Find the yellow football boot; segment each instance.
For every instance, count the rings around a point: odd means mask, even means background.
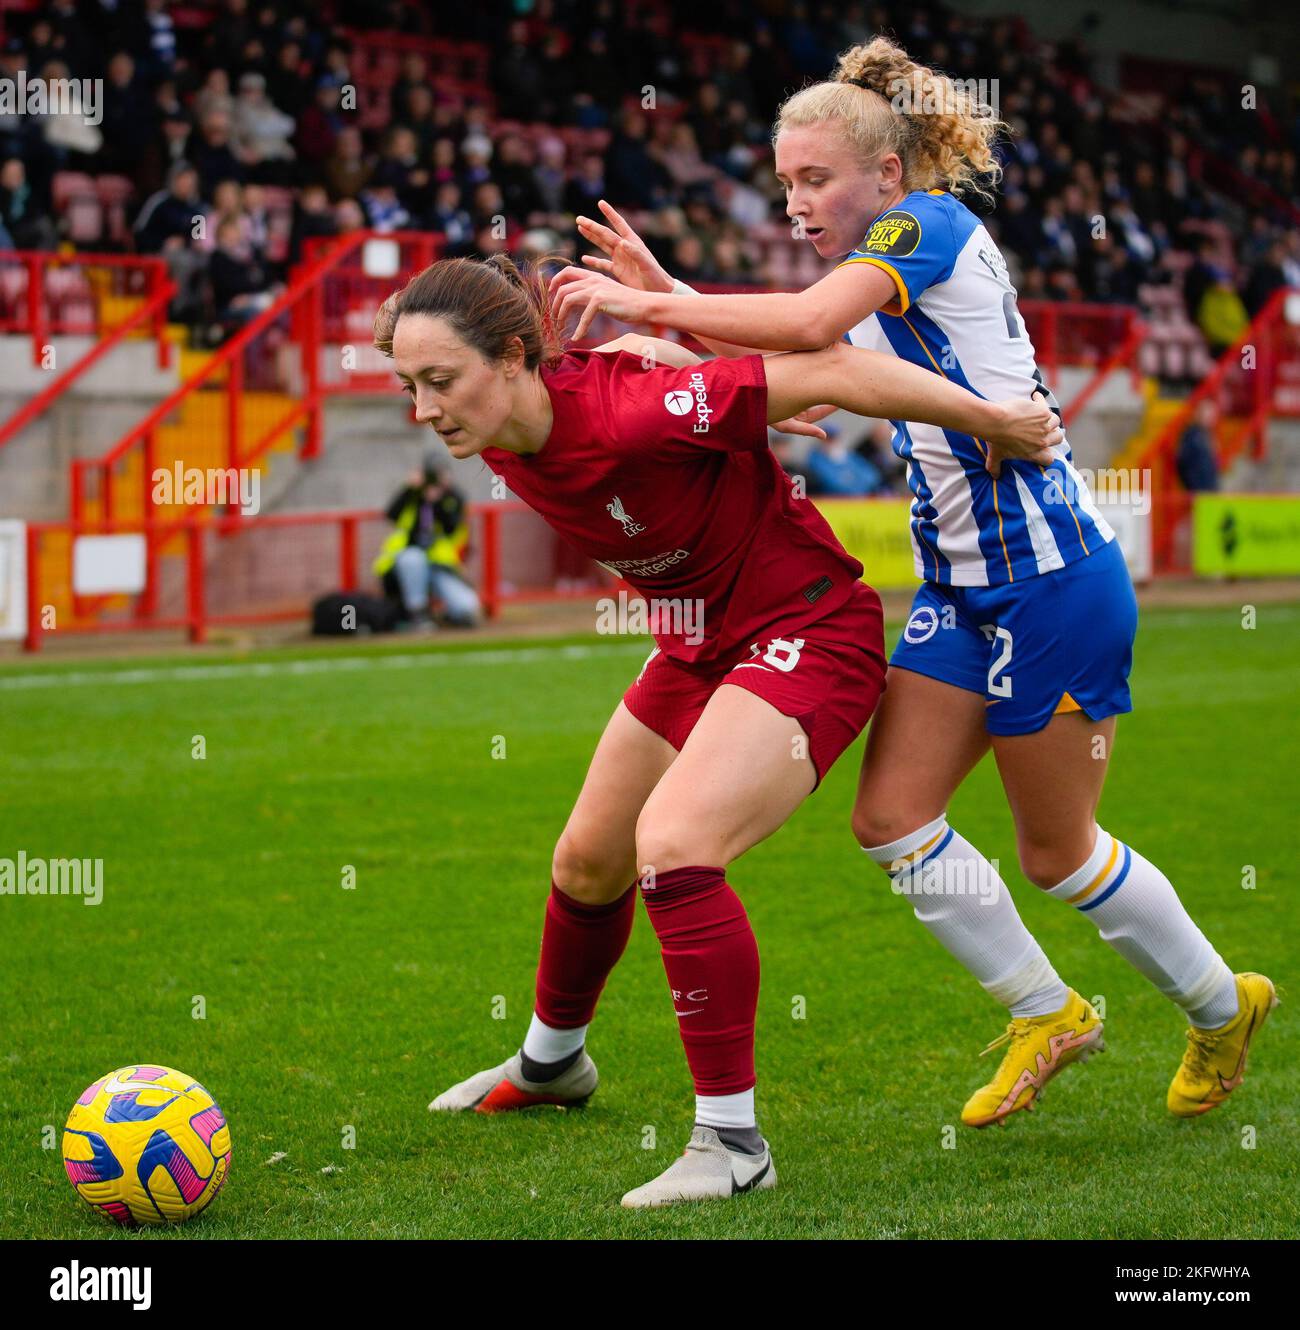
[[[1243,1080],[1250,1041],[1278,1002],[1274,985],[1266,976],[1246,971],[1235,976],[1239,1006],[1238,1014],[1223,1026],[1213,1029],[1190,1027],[1187,1032],[1188,1044],[1182,1062],[1169,1087],[1167,1103],[1170,1112],[1181,1117],[1195,1116],[1219,1106]]]
[[[978,1128],[1002,1121],[1019,1109],[1031,1109],[1046,1083],[1060,1070],[1076,1060],[1086,1061],[1093,1053],[1104,1050],[1103,1027],[1097,1011],[1072,988],[1062,1010],[1042,1016],[1012,1019],[1004,1034],[983,1050],[982,1056],[1005,1043],[1008,1048],[993,1078],[967,1101],[961,1114],[963,1124]]]

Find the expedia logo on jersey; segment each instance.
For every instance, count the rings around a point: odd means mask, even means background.
[[[893,210],[876,219],[860,247],[861,253],[882,256],[905,257],[915,252],[921,237],[921,225],[913,215],[903,211]]]
[[[703,375],[696,370],[690,376],[686,390],[675,390],[665,395],[664,406],[674,415],[685,415],[690,409],[693,401],[696,413],[696,420],[693,429],[694,434],[704,434],[709,432],[710,420],[713,410],[708,404],[706,383]]]

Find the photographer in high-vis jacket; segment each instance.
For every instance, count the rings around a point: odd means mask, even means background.
[[[425,456],[422,472],[414,472],[390,504],[385,514],[396,527],[381,549],[372,570],[381,577],[387,594],[400,601],[408,622],[415,627],[433,627],[436,620],[459,628],[474,626],[482,613],[478,596],[459,569],[468,540],[464,498],[451,484],[450,474],[434,453]]]

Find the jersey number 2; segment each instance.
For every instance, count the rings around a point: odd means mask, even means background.
[[[990,665],[987,682],[987,691],[991,696],[1009,699],[1012,695],[1012,680],[1010,674],[1003,674],[1011,662],[1013,647],[1013,638],[1008,629],[995,625],[981,625],[981,630],[989,641],[1001,643],[1001,649]]]

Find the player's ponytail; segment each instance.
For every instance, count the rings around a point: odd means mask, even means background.
[[[785,129],[833,121],[840,126],[863,161],[894,151],[902,163],[904,191],[943,188],[955,194],[973,193],[987,200],[1002,171],[992,149],[998,133],[1008,128],[965,84],[913,61],[904,50],[883,35],[869,42],[843,51],[831,79],[812,85],[789,97],[779,110],[773,139]]]
[[[458,336],[494,364],[502,360],[515,337],[522,343],[525,368],[531,370],[559,359],[564,349],[550,308],[546,279],[539,267],[522,272],[506,255],[494,255],[485,261],[462,258],[439,260],[422,271],[384,301],[375,317],[373,343],[380,352],[391,358],[394,332],[402,314],[420,314],[447,319]]]

